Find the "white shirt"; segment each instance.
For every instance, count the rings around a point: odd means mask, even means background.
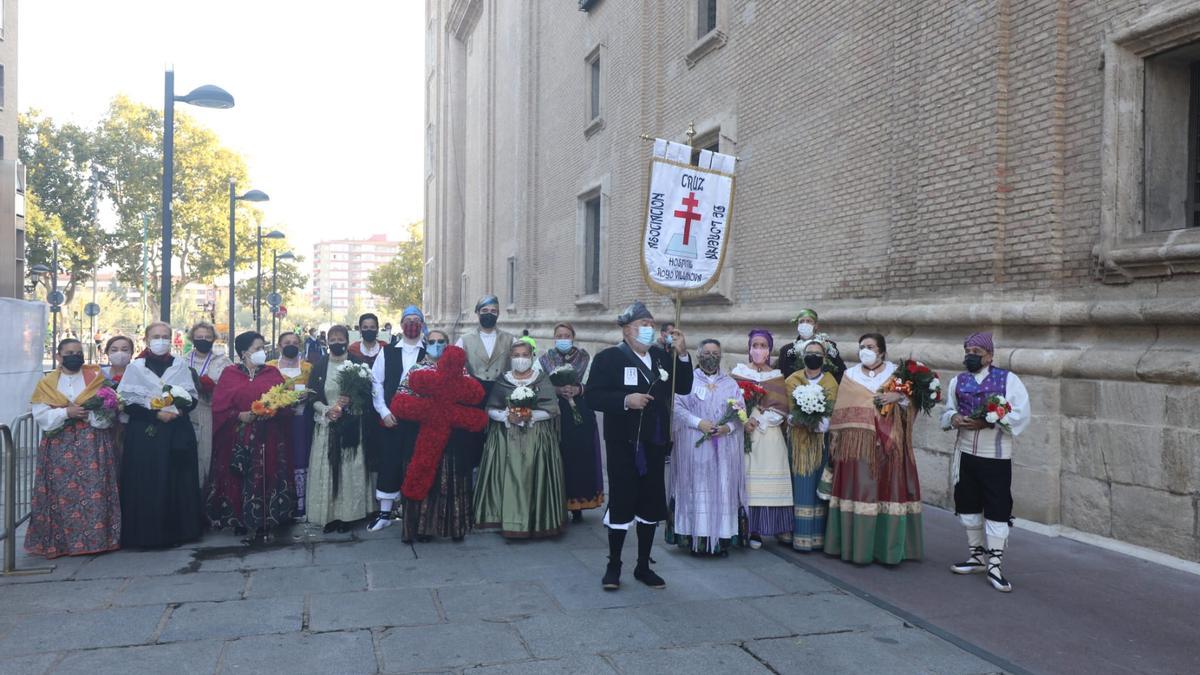
[[[44,433],[62,428],[67,419],[67,408],[53,407],[43,403],[36,403],[31,406],[31,411],[36,422]],[[73,404],[75,399],[86,387],[82,371],[72,374],[60,372],[57,390],[65,396]],[[92,427],[100,429],[110,428],[111,420],[97,418],[94,412],[88,412],[88,422]]]
[[[1010,428],[1006,429],[999,425],[978,430],[958,429],[955,442],[955,451],[988,458],[1001,459],[1012,459],[1013,439],[1027,428],[1031,420],[1031,405],[1027,389],[1014,373],[1009,372],[1006,378],[1005,398],[1013,408],[1004,418]],[[945,389],[945,402],[946,408],[941,417],[941,422],[943,430],[950,430],[953,416],[958,413],[956,391],[958,376],[954,376]],[[990,366],[972,374],[977,383],[982,383],[991,371]]]
[[[485,332],[481,330],[477,333],[480,339],[488,357],[490,358],[494,351],[498,335],[498,331]],[[464,348],[464,342],[462,337],[459,337],[455,344],[460,348]]]
[[[845,372],[844,377],[848,377],[855,382],[873,392],[877,392],[896,370],[896,364],[892,362],[887,362],[882,368],[872,372],[867,371],[861,364],[851,367]],[[902,401],[902,404],[908,401],[906,396]]]
[[[373,384],[372,391],[373,406],[381,418],[391,414],[388,408],[388,402],[384,401],[383,382],[385,375],[386,351],[381,351],[376,358],[372,367]],[[406,377],[409,371],[417,363],[420,351],[424,345],[419,337],[414,343],[405,338],[396,347],[401,350],[402,364],[401,383]]]

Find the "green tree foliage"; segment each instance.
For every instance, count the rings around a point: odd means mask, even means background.
[[[295,260],[278,260],[277,267],[276,290],[283,297],[283,305],[290,308],[297,296],[297,291],[302,291],[308,282],[308,277],[301,273],[298,264],[304,261],[304,256],[296,256]],[[272,290],[272,252],[282,255],[287,249],[286,241],[269,240],[264,240],[262,253],[263,257],[262,288],[263,317],[269,317],[269,310],[266,305],[266,297]],[[256,288],[255,277],[238,282],[236,288],[236,300],[241,305],[253,307]],[[251,264],[252,269],[256,264],[255,259]],[[255,252],[251,249],[252,259]]]
[[[29,263],[50,265],[53,243],[58,242],[59,267],[69,275],[61,278],[60,283],[69,304],[80,284],[89,279],[101,260],[105,235],[97,221],[97,202],[99,195],[96,164],[93,159],[93,139],[88,131],[74,124],[59,124],[35,110],[19,116],[20,132],[19,156],[27,171],[27,254]]]
[[[389,310],[395,311],[411,304],[421,305],[422,296],[424,263],[423,223],[418,221],[409,225],[409,239],[400,244],[394,258],[386,264],[373,271],[369,278],[368,290],[374,295],[384,299]]]
[[[160,196],[161,176],[162,117],[159,111],[121,96],[115,98],[95,134],[95,152],[102,187],[116,209],[117,221],[105,259],[116,267],[123,282],[138,285],[142,280],[142,245],[156,252],[161,245]],[[227,269],[229,256],[228,237],[228,180],[245,186],[247,173],[243,158],[221,145],[215,133],[199,125],[187,113],[177,112],[175,119],[173,241],[175,286],[180,288],[192,281],[207,282]],[[239,207],[235,230],[238,242],[236,266],[243,269],[253,260],[253,221],[262,214],[244,203]],[[150,254],[148,275],[152,306],[157,314],[159,265],[158,256]],[[149,215],[152,219],[143,243],[143,221]]]

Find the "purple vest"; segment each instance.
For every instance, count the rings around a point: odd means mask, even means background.
[[[978,383],[971,372],[962,372],[957,376],[955,393],[958,413],[965,416],[970,416],[988,400],[993,395],[1006,396],[1006,388],[1008,371],[992,366],[988,375],[982,383]]]

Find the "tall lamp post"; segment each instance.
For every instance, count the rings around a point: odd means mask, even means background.
[[[57,367],[57,351],[55,342],[55,338],[57,333],[57,308],[51,302],[51,309],[53,316],[53,324],[51,340],[52,346],[51,350],[52,362],[55,368]],[[29,271],[34,277],[34,284],[35,294],[38,279],[51,274],[52,268],[45,265],[37,264],[31,267]],[[57,242],[54,245],[54,272],[53,274],[54,282],[53,292],[57,292],[56,287],[57,269]],[[48,301],[52,299],[48,297]]]
[[[182,96],[176,96],[174,92],[174,72],[169,68],[165,74],[163,153],[162,212],[162,259],[161,266],[160,319],[169,324],[171,312],[172,219],[173,177],[173,161],[174,103],[178,101],[208,108],[226,109],[234,106],[234,99],[228,92],[214,85],[203,85]]]
[[[229,184],[229,263],[228,267],[229,277],[229,292],[228,307],[229,315],[227,352],[232,345],[236,334],[235,325],[235,315],[236,311],[235,294],[236,237],[235,226],[236,201],[259,202],[269,201],[269,195],[259,190],[251,190],[240,196],[236,195],[235,181],[231,178]]]
[[[263,239],[284,239],[285,235],[281,232],[277,230],[273,230],[266,235],[262,234],[261,227],[259,223],[257,230],[257,261],[256,284],[255,302],[254,311],[256,327],[255,331],[261,334],[261,297],[262,275],[262,258],[261,251]]]
[[[271,297],[277,299],[277,264],[279,260],[295,260],[294,254],[289,251],[282,254],[273,251]],[[277,332],[278,304],[272,304],[272,345],[275,345],[277,338]]]

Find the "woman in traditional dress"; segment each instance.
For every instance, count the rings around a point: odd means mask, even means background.
[[[603,504],[604,493],[600,439],[595,414],[585,403],[582,384],[555,387],[558,398],[561,449],[567,507],[571,511],[573,523],[583,522],[583,510],[598,508]],[[581,384],[584,380],[590,363],[590,355],[586,350],[575,345],[575,329],[569,323],[558,323],[554,329],[555,347],[540,357],[539,362],[542,371],[548,374],[564,365],[573,367]]]
[[[477,528],[499,528],[502,535],[509,538],[535,538],[555,536],[562,532],[565,519],[565,502],[561,453],[558,447],[558,413],[557,397],[546,373],[533,369],[533,351],[528,343],[515,340],[509,350],[512,368],[497,379],[488,398],[487,408],[490,419],[477,481],[474,505]],[[533,391],[537,398],[531,409],[523,412],[510,406],[509,399],[517,389]]]
[[[295,514],[301,517],[306,511],[307,477],[314,430],[314,421],[307,405],[298,405],[293,411],[290,422],[291,453],[289,459],[291,463],[296,497]],[[297,333],[288,331],[279,335],[277,341],[280,358],[268,361],[267,365],[276,367],[284,377],[288,388],[301,391],[306,391],[313,364],[302,359],[300,353],[301,340]]]
[[[792,548],[801,551],[823,550],[824,546],[827,506],[817,495],[817,486],[828,459],[828,440],[829,418],[825,418],[814,428],[789,424],[791,447],[791,461],[794,514]],[[814,383],[822,388],[827,402],[836,402],[839,385],[833,373],[824,369],[827,353],[825,342],[815,338],[803,343],[800,348],[799,369],[787,378],[786,385],[790,400],[797,388]]]
[[[872,563],[897,564],[906,559],[919,560],[923,554],[923,542],[920,485],[912,444],[912,428],[916,409],[903,394],[890,389],[896,365],[887,361],[886,339],[881,334],[869,333],[859,338],[859,364],[847,370],[839,387],[836,404],[830,425],[830,468],[824,472],[818,493],[829,495],[829,511],[824,552],[858,564]]]
[[[346,366],[362,363],[348,353],[349,331],[346,326],[336,325],[328,330],[330,353],[317,361],[308,380],[309,392],[315,423],[312,447],[314,451],[308,472],[306,510],[308,522],[322,526],[325,532],[349,532],[354,524],[366,518],[374,505],[374,490],[366,469],[363,445],[363,414],[353,415],[350,411],[351,399],[339,389],[338,375]],[[368,385],[368,395],[364,410],[370,406]],[[370,379],[368,367],[365,376]]]
[[[461,541],[472,526],[472,505],[470,455],[477,442],[477,432],[453,428],[443,450],[437,473],[425,499],[420,501],[404,499],[402,541],[430,541],[434,537],[448,537],[455,541]],[[439,330],[431,330],[427,336],[425,360],[411,369],[400,386],[400,392],[412,393],[408,386],[408,379],[413,372],[436,369],[438,363],[450,343],[447,334]],[[463,367],[463,378],[471,378]],[[478,389],[482,400],[482,384]],[[462,357],[465,364],[465,352]]]
[[[745,478],[744,435],[742,421],[735,419],[721,424],[731,401],[742,402],[741,390],[735,380],[721,368],[721,346],[717,340],[707,339],[700,343],[691,394],[685,396],[676,394],[674,409],[674,445],[670,474],[669,497],[673,515],[668,521],[665,540],[696,553],[726,555],[731,544],[745,545],[746,533],[741,530],[748,501]]]
[[[289,523],[294,518],[295,496],[290,458],[291,408],[280,409],[273,417],[259,418],[252,410],[252,405],[273,387],[284,383],[284,378],[278,369],[267,364],[264,338],[256,332],[248,331],[236,336],[235,346],[239,364],[224,371],[215,391],[213,400],[214,436],[213,464],[206,504],[207,517],[214,528],[232,527],[237,535],[251,532],[266,537],[271,528]]]
[[[188,365],[196,374],[199,384],[198,391],[201,397],[191,416],[196,432],[198,447],[199,477],[202,492],[206,485],[211,465],[213,437],[212,408],[212,396],[222,371],[232,364],[227,356],[214,353],[213,348],[216,335],[215,327],[206,322],[198,322],[192,326],[189,335],[192,348],[184,358]]]
[[[193,373],[184,360],[171,355],[172,330],[167,323],[156,322],[147,327],[145,338],[148,346],[126,370],[118,389],[128,415],[121,463],[120,484],[123,547],[157,548],[175,546],[198,539],[202,531],[201,496],[199,485],[196,434],[188,416],[197,404],[198,396]],[[174,390],[169,402],[167,397],[170,390]]]
[[[745,457],[749,512],[750,548],[761,549],[763,536],[775,536],[781,543],[790,543],[793,524],[793,502],[788,448],[781,429],[790,411],[784,377],[780,370],[769,365],[774,336],[765,329],[757,328],[749,332],[749,364],[737,364],[731,373],[734,379],[751,383],[764,389],[766,393],[755,408],[745,426],[750,444]]]
[[[25,539],[25,549],[28,553],[53,558],[65,555],[84,555],[116,550],[120,545],[121,513],[114,434],[111,428],[115,417],[117,400],[98,366],[84,366],[82,343],[68,338],[57,346],[61,367],[45,376],[38,384],[32,398],[32,414],[44,434],[38,447],[30,519]],[[106,411],[91,411],[82,406],[99,395],[103,388],[110,398],[112,407]]]

